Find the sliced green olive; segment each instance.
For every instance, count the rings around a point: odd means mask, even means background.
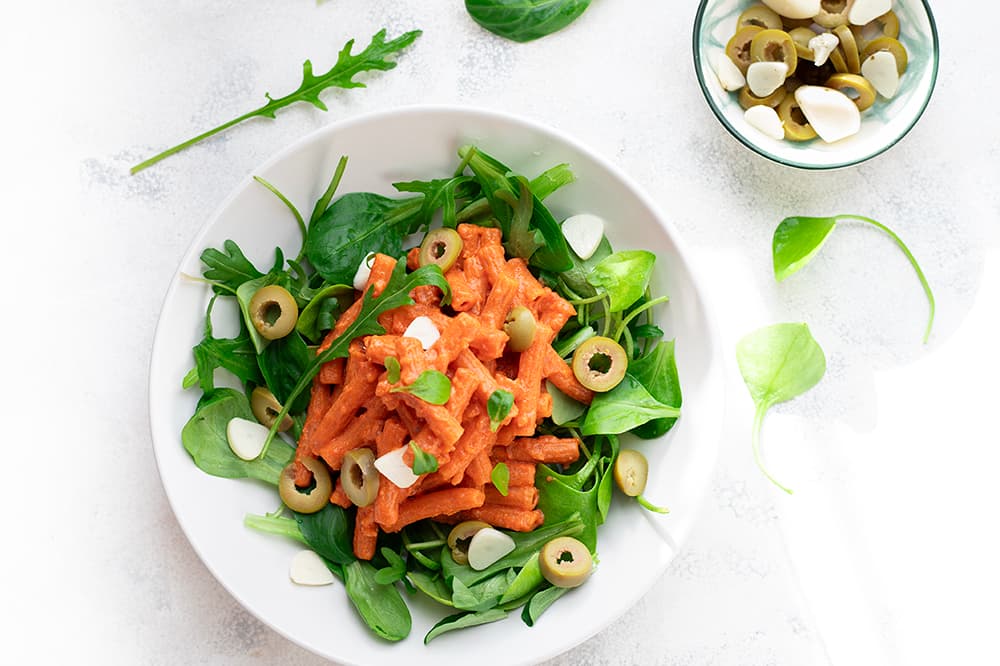
[[[449,228],[440,228],[428,232],[420,246],[419,259],[420,266],[437,265],[442,271],[446,272],[457,262],[463,247],[463,240],[456,230]]]
[[[748,8],[740,14],[737,23],[737,28],[741,28],[745,26],[755,26],[765,29],[782,29],[782,19],[776,12],[762,4],[755,4]]]
[[[751,62],[750,49],[751,42],[756,34],[760,33],[763,29],[757,26],[750,25],[739,29],[728,42],[725,50],[726,54],[740,70],[745,75]]]
[[[583,584],[593,571],[593,559],[587,547],[581,542],[573,537],[564,536],[553,539],[545,544],[542,548],[539,555],[539,564],[541,572],[544,578],[556,587],[567,588],[577,587]]]
[[[807,141],[816,137],[817,135],[814,129],[809,124],[796,101],[794,95],[788,95],[778,108],[778,115],[782,119],[784,126],[786,139],[794,141]]]
[[[622,449],[619,454],[614,466],[614,478],[619,488],[625,495],[634,497],[643,493],[646,485],[648,474],[648,461],[641,452],[631,449]]]
[[[534,339],[537,327],[535,319],[532,313],[527,307],[517,306],[510,311],[505,320],[504,329],[509,338],[507,348],[515,352],[523,352],[530,347]]]
[[[764,105],[776,108],[784,99],[787,93],[786,89],[782,87],[777,88],[773,93],[763,98],[755,96],[749,89],[749,86],[745,86],[740,90],[739,97],[739,103],[743,109],[747,109],[753,106]]]
[[[379,473],[374,465],[375,456],[369,448],[357,448],[349,451],[344,455],[340,474],[341,485],[351,502],[357,506],[362,507],[370,505],[376,498],[379,486]]]
[[[322,509],[329,501],[332,491],[332,481],[326,465],[318,459],[304,456],[298,462],[306,467],[312,474],[312,482],[308,488],[301,488],[295,485],[296,469],[296,462],[294,461],[284,468],[279,479],[279,495],[283,503],[291,509],[299,513],[315,513]]]
[[[840,47],[844,52],[847,67],[850,73],[856,74],[860,73],[860,54],[854,36],[849,27],[845,25],[835,27],[833,31],[840,41]]]
[[[808,28],[813,22],[811,18],[801,19],[793,19],[782,16],[782,22],[783,28],[786,32],[796,28],[804,27]]]
[[[287,335],[294,329],[298,316],[298,308],[294,298],[287,290],[278,285],[268,285],[257,290],[251,299],[248,308],[251,320],[255,328],[262,337],[268,340],[273,340],[281,338]]]
[[[816,24],[829,29],[848,25],[849,21],[847,16],[851,3],[847,0],[822,0],[820,12],[812,20]]]
[[[875,53],[881,51],[887,51],[893,55],[896,60],[898,73],[901,75],[906,71],[908,64],[908,55],[906,49],[897,39],[889,37],[881,37],[870,42],[865,46],[860,56],[862,62]]]
[[[627,367],[627,356],[625,350],[615,341],[609,338],[601,336],[595,336],[585,341],[575,350],[572,361],[572,367],[574,374],[583,386],[595,392],[608,392],[621,382],[625,375]]]
[[[750,52],[751,62],[784,62],[788,68],[787,76],[791,76],[796,70],[798,59],[798,53],[795,43],[787,32],[781,30],[765,29],[754,35],[751,41]]]
[[[788,32],[794,43],[797,51],[798,57],[812,62],[815,58],[815,54],[809,45],[809,41],[816,36],[815,32],[809,28],[804,27],[800,28],[795,28]]]
[[[876,99],[876,92],[873,86],[867,79],[860,75],[848,73],[836,73],[827,80],[826,86],[840,91],[852,99],[860,111],[864,111],[872,106]]]
[[[842,48],[839,46],[831,52],[829,56],[829,61],[837,72],[842,73],[849,73],[849,68],[844,54]]]
[[[464,565],[468,564],[468,550],[469,544],[473,536],[482,529],[491,527],[488,523],[481,521],[475,520],[473,521],[464,521],[454,526],[448,535],[447,542],[451,552],[452,558],[457,564]]]
[[[890,11],[862,26],[851,26],[852,31],[860,48],[863,50],[868,43],[881,37],[887,37],[898,39],[900,31],[900,25],[898,17],[893,10]]]
[[[251,405],[251,409],[257,421],[268,428],[272,427],[278,415],[281,411],[283,407],[270,390],[262,386],[258,386],[252,391],[250,401]],[[288,430],[293,424],[292,417],[286,414],[277,431],[282,432]]]

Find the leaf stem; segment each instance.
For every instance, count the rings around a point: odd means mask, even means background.
[[[296,261],[301,261],[302,256],[304,249],[304,243],[306,239],[307,231],[306,225],[302,216],[298,210],[286,196],[272,184],[263,178],[255,175],[253,179],[267,189],[273,194],[288,208],[295,218],[303,239],[303,248],[296,257]]]
[[[256,116],[260,110],[255,110],[222,124],[195,137],[168,149],[130,168],[130,174],[133,175],[157,163],[162,160],[183,150],[201,141],[224,131],[237,124]]]
[[[924,345],[928,342],[931,332],[935,315],[935,300],[930,286],[917,261],[900,237],[885,225],[873,219],[858,215],[848,214],[836,216],[838,219],[859,221],[873,225],[887,234],[898,246],[902,251],[917,274],[929,302],[930,309],[928,322],[923,340]]]
[[[322,216],[327,209],[338,188],[349,158],[345,155],[340,158],[331,181],[321,197],[317,201],[310,219],[310,225],[316,222],[318,218]]]
[[[655,505],[650,502],[641,494],[636,497],[637,502],[644,508],[649,511],[661,514],[668,514],[671,512],[668,508]]]
[[[668,296],[663,296],[658,298],[648,301],[639,307],[631,311],[622,321],[615,333],[613,339],[618,340],[629,323],[637,316],[641,313],[650,310],[653,306],[670,301]]]
[[[765,403],[760,403],[756,409],[753,427],[752,444],[754,459],[758,467],[765,476],[780,489],[791,495],[794,492],[780,483],[768,472],[764,465],[761,454],[760,447],[760,436],[765,415],[769,406]]]

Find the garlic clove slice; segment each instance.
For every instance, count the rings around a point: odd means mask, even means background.
[[[353,288],[358,291],[363,291],[370,276],[372,264],[375,257],[375,253],[368,253],[365,258],[361,261],[353,279]]]
[[[774,109],[765,105],[755,105],[745,111],[744,116],[747,122],[753,127],[774,140],[782,140],[784,137],[784,129],[782,121]]]
[[[414,484],[419,478],[412,469],[402,458],[408,446],[403,446],[395,450],[385,454],[374,461],[375,468],[388,480],[399,488],[408,488]]]
[[[234,417],[227,423],[226,434],[229,445],[234,454],[243,460],[250,461],[256,459],[263,449],[269,430],[259,423],[238,417]]]
[[[749,66],[747,74],[747,83],[752,93],[759,98],[767,97],[783,85],[788,73],[788,65],[783,62],[755,62]]]
[[[892,0],[855,0],[848,13],[848,18],[849,22],[855,25],[864,25],[884,14],[892,9]]]
[[[334,580],[334,576],[318,554],[311,550],[301,550],[293,558],[290,565],[289,574],[290,579],[296,584],[310,586],[320,586],[332,584]]]
[[[419,316],[413,319],[401,336],[406,337],[414,338],[420,341],[422,348],[425,350],[429,349],[440,337],[440,332],[436,326],[430,318],[425,316]]]
[[[562,230],[567,242],[574,252],[582,259],[587,260],[593,255],[604,236],[604,222],[602,218],[591,214],[578,214],[567,218],[562,225]]]
[[[900,79],[896,58],[889,51],[879,51],[866,58],[861,67],[861,74],[869,81],[879,94],[888,99],[893,98],[898,91]]]
[[[746,83],[745,77],[739,68],[730,58],[725,52],[720,51],[716,53],[712,63],[720,83],[723,89],[731,92],[741,89]]]
[[[479,529],[472,538],[469,544],[468,551],[469,566],[475,570],[480,571],[490,566],[515,549],[515,543],[511,537],[491,527]]]
[[[804,19],[814,17],[820,13],[821,9],[821,0],[763,0],[763,3],[782,16],[791,19]]]
[[[834,34],[830,32],[827,32],[817,35],[808,41],[808,48],[813,51],[814,57],[814,66],[818,67],[823,65],[828,60],[829,56],[839,45],[839,38]]]
[[[860,112],[854,102],[846,95],[839,91],[827,87],[806,85],[798,88],[795,92],[795,99],[809,123],[824,142],[832,143],[857,133],[860,129]]]

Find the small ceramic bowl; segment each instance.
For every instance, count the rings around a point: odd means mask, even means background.
[[[890,101],[879,96],[875,104],[862,113],[861,131],[852,136],[828,145],[818,138],[805,142],[772,139],[748,124],[738,100],[738,92],[728,92],[722,88],[713,65],[718,54],[723,52],[729,39],[733,35],[738,17],[755,0],[701,0],[694,23],[693,44],[694,65],[698,80],[710,108],[726,129],[742,143],[757,153],[778,163],[807,170],[833,169],[856,165],[884,152],[900,141],[919,120],[931,97],[937,77],[939,50],[937,29],[927,0],[895,0],[892,7],[900,22],[900,41],[908,51],[909,65],[901,78],[899,91]],[[802,60],[804,66],[813,66]]]

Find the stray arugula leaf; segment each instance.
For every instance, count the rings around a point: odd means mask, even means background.
[[[400,382],[401,367],[399,361],[393,355],[385,358],[385,367],[387,371],[387,381],[394,384]]]
[[[654,398],[635,377],[627,373],[622,382],[610,391],[596,394],[581,427],[582,434],[586,436],[601,434],[621,434],[654,419],[663,418],[677,418],[680,414],[680,409],[662,403]]]
[[[388,563],[388,566],[376,571],[374,578],[375,582],[380,584],[387,585],[403,579],[406,574],[406,562],[401,556],[391,549],[386,547],[383,547],[379,550]]]
[[[485,611],[455,614],[444,618],[432,627],[425,637],[424,641],[425,645],[438,636],[449,631],[476,626],[500,620],[506,618],[507,612],[496,607]]]
[[[504,420],[507,418],[514,403],[514,396],[511,392],[501,389],[496,389],[489,397],[487,404],[487,411],[490,421],[490,428],[492,432],[496,432]]]
[[[248,281],[263,277],[262,273],[248,260],[234,241],[226,239],[223,245],[223,252],[213,248],[206,248],[201,255],[201,260],[209,269],[202,271],[205,278],[225,287],[228,291],[235,293],[240,285]]]
[[[311,60],[306,60],[303,65],[303,78],[299,88],[287,95],[277,98],[265,94],[268,100],[266,104],[154,156],[132,167],[130,172],[134,174],[201,141],[253,117],[263,117],[274,119],[276,111],[298,102],[307,102],[323,111],[328,111],[327,107],[319,97],[320,93],[331,87],[337,87],[345,89],[365,87],[365,84],[355,81],[354,77],[363,72],[373,70],[386,71],[395,67],[396,63],[385,58],[403,50],[422,34],[419,30],[408,32],[390,41],[385,41],[386,31],[383,29],[374,35],[369,45],[356,55],[351,53],[354,43],[353,38],[347,42],[338,55],[336,63],[324,74],[314,75]]]
[[[587,278],[588,282],[594,287],[608,295],[610,312],[619,312],[624,311],[644,295],[650,279],[655,259],[654,253],[642,250],[629,250],[614,253],[599,262]]]
[[[506,497],[508,495],[510,475],[509,469],[506,463],[502,462],[498,462],[494,467],[491,473],[491,482],[501,495]]]
[[[928,321],[923,340],[926,345],[932,329],[935,313],[935,300],[931,289],[917,261],[903,241],[885,225],[870,218],[857,215],[838,215],[830,217],[807,217],[797,216],[784,219],[775,230],[772,243],[774,273],[777,281],[782,281],[804,267],[819,251],[840,220],[856,221],[872,225],[886,233],[899,247],[915,271],[925,292],[930,308]]]
[[[446,375],[436,370],[424,370],[411,385],[393,387],[390,392],[397,392],[408,393],[431,404],[442,405],[446,403],[450,397],[451,389],[451,381]]]
[[[486,30],[505,38],[519,42],[527,42],[549,35],[562,29],[574,21],[589,7],[591,0],[465,0],[466,9],[473,20]]]
[[[790,400],[809,390],[821,380],[826,371],[826,361],[824,353],[805,324],[783,323],[762,328],[749,334],[739,341],[736,349],[737,361],[742,375],[756,406],[752,442],[755,462],[767,478],[784,491],[791,494],[791,490],[777,482],[764,467],[760,452],[760,435],[766,413],[773,405]]]
[[[411,440],[409,445],[414,455],[414,463],[412,469],[414,474],[419,475],[436,472],[439,467],[436,457],[424,451],[416,442]]]
[[[389,310],[415,303],[409,293],[417,286],[436,286],[443,291],[442,305],[450,304],[450,287],[439,267],[432,265],[424,266],[407,275],[405,259],[401,259],[396,265],[385,287],[379,296],[374,296],[374,289],[370,288],[362,297],[362,305],[357,317],[340,335],[334,339],[329,347],[315,356],[291,392],[282,410],[275,418],[275,422],[270,430],[261,455],[265,455],[277,431],[277,427],[288,413],[290,406],[298,396],[311,385],[312,380],[324,364],[335,358],[344,358],[348,356],[350,343],[359,336],[384,334],[385,330],[378,322],[378,316]]]

